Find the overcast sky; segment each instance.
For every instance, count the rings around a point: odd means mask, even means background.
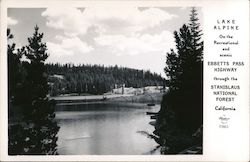
[[[90,64],[115,65],[148,70],[158,73],[165,77],[163,70],[165,65],[166,57],[166,52],[170,51],[170,48],[175,48],[173,33],[174,30],[178,30],[184,23],[188,23],[190,11],[190,8],[148,8],[124,7],[114,8],[93,7],[89,8],[12,8],[8,9],[8,26],[14,35],[13,41],[19,46],[27,45],[27,38],[33,34],[36,23],[40,28],[40,32],[44,33],[44,40],[47,44],[48,50],[50,55],[47,62],[71,63],[80,64],[78,63]],[[199,11],[200,20],[202,16]]]

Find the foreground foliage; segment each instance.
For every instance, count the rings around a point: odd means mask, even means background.
[[[196,8],[192,8],[190,16],[190,20],[188,25],[184,24],[179,31],[174,31],[177,53],[172,48],[170,53],[167,53],[165,72],[168,77],[167,84],[169,90],[163,97],[159,114],[156,126],[155,134],[161,137],[160,144],[166,148],[168,148],[163,152],[167,154],[177,153],[193,145],[202,145],[202,131],[195,134],[197,129],[201,130],[203,118],[202,119],[203,105],[203,41],[201,41],[202,32],[200,29],[200,25],[198,21],[197,12]]]
[[[47,78],[46,69],[44,63],[48,56],[46,44],[42,42],[43,34],[38,32],[39,28],[36,25],[34,35],[28,38],[29,45],[20,49],[15,50],[15,44],[8,45],[8,65],[9,97],[9,132],[8,130],[9,138],[8,145],[9,155],[24,154],[56,154],[56,143],[57,139],[56,135],[59,129],[54,119],[55,115],[54,105],[47,98],[49,88],[47,82]],[[8,39],[14,38],[9,29],[7,32]],[[27,61],[20,61],[23,55],[26,57]]]

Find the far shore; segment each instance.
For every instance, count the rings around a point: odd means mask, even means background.
[[[95,95],[88,95],[70,96],[66,95],[62,96],[49,97],[50,100],[55,100],[57,104],[66,103],[77,103],[86,102],[84,103],[93,102],[123,102],[142,103],[160,103],[162,98],[163,93],[147,93],[145,94],[136,95],[132,94],[121,94]]]
[[[60,96],[50,97],[48,98],[53,99],[57,101],[64,100],[74,100],[72,101],[77,100],[95,100],[93,99],[98,100],[107,99],[119,97],[130,96],[135,96],[132,94],[114,94],[106,95],[102,94],[104,95],[84,95],[72,96],[66,95]]]

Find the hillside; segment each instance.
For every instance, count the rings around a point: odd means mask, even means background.
[[[76,66],[72,64],[66,64],[62,65],[58,64],[47,64],[46,66],[49,77],[49,83],[51,88],[50,93],[51,96],[56,96],[62,94],[76,93],[77,94],[102,94],[123,86],[128,87],[132,87],[137,88],[149,86],[164,86],[164,79],[159,75],[155,73],[151,73],[150,71],[146,71],[128,68],[124,67],[112,66],[107,67],[98,65],[87,65],[81,64],[83,65]]]

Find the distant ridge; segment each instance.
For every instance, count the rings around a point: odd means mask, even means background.
[[[123,86],[128,87],[132,87],[136,88],[148,86],[163,86],[165,80],[160,75],[155,73],[151,73],[150,71],[140,70],[124,67],[113,66],[95,65],[84,65],[84,64],[76,66],[72,64],[62,64],[64,65],[58,64],[46,64],[47,71],[49,76],[49,83],[51,88],[50,91],[50,96],[56,96],[62,94],[76,93],[77,94],[102,94],[110,91],[115,88],[118,88]]]

